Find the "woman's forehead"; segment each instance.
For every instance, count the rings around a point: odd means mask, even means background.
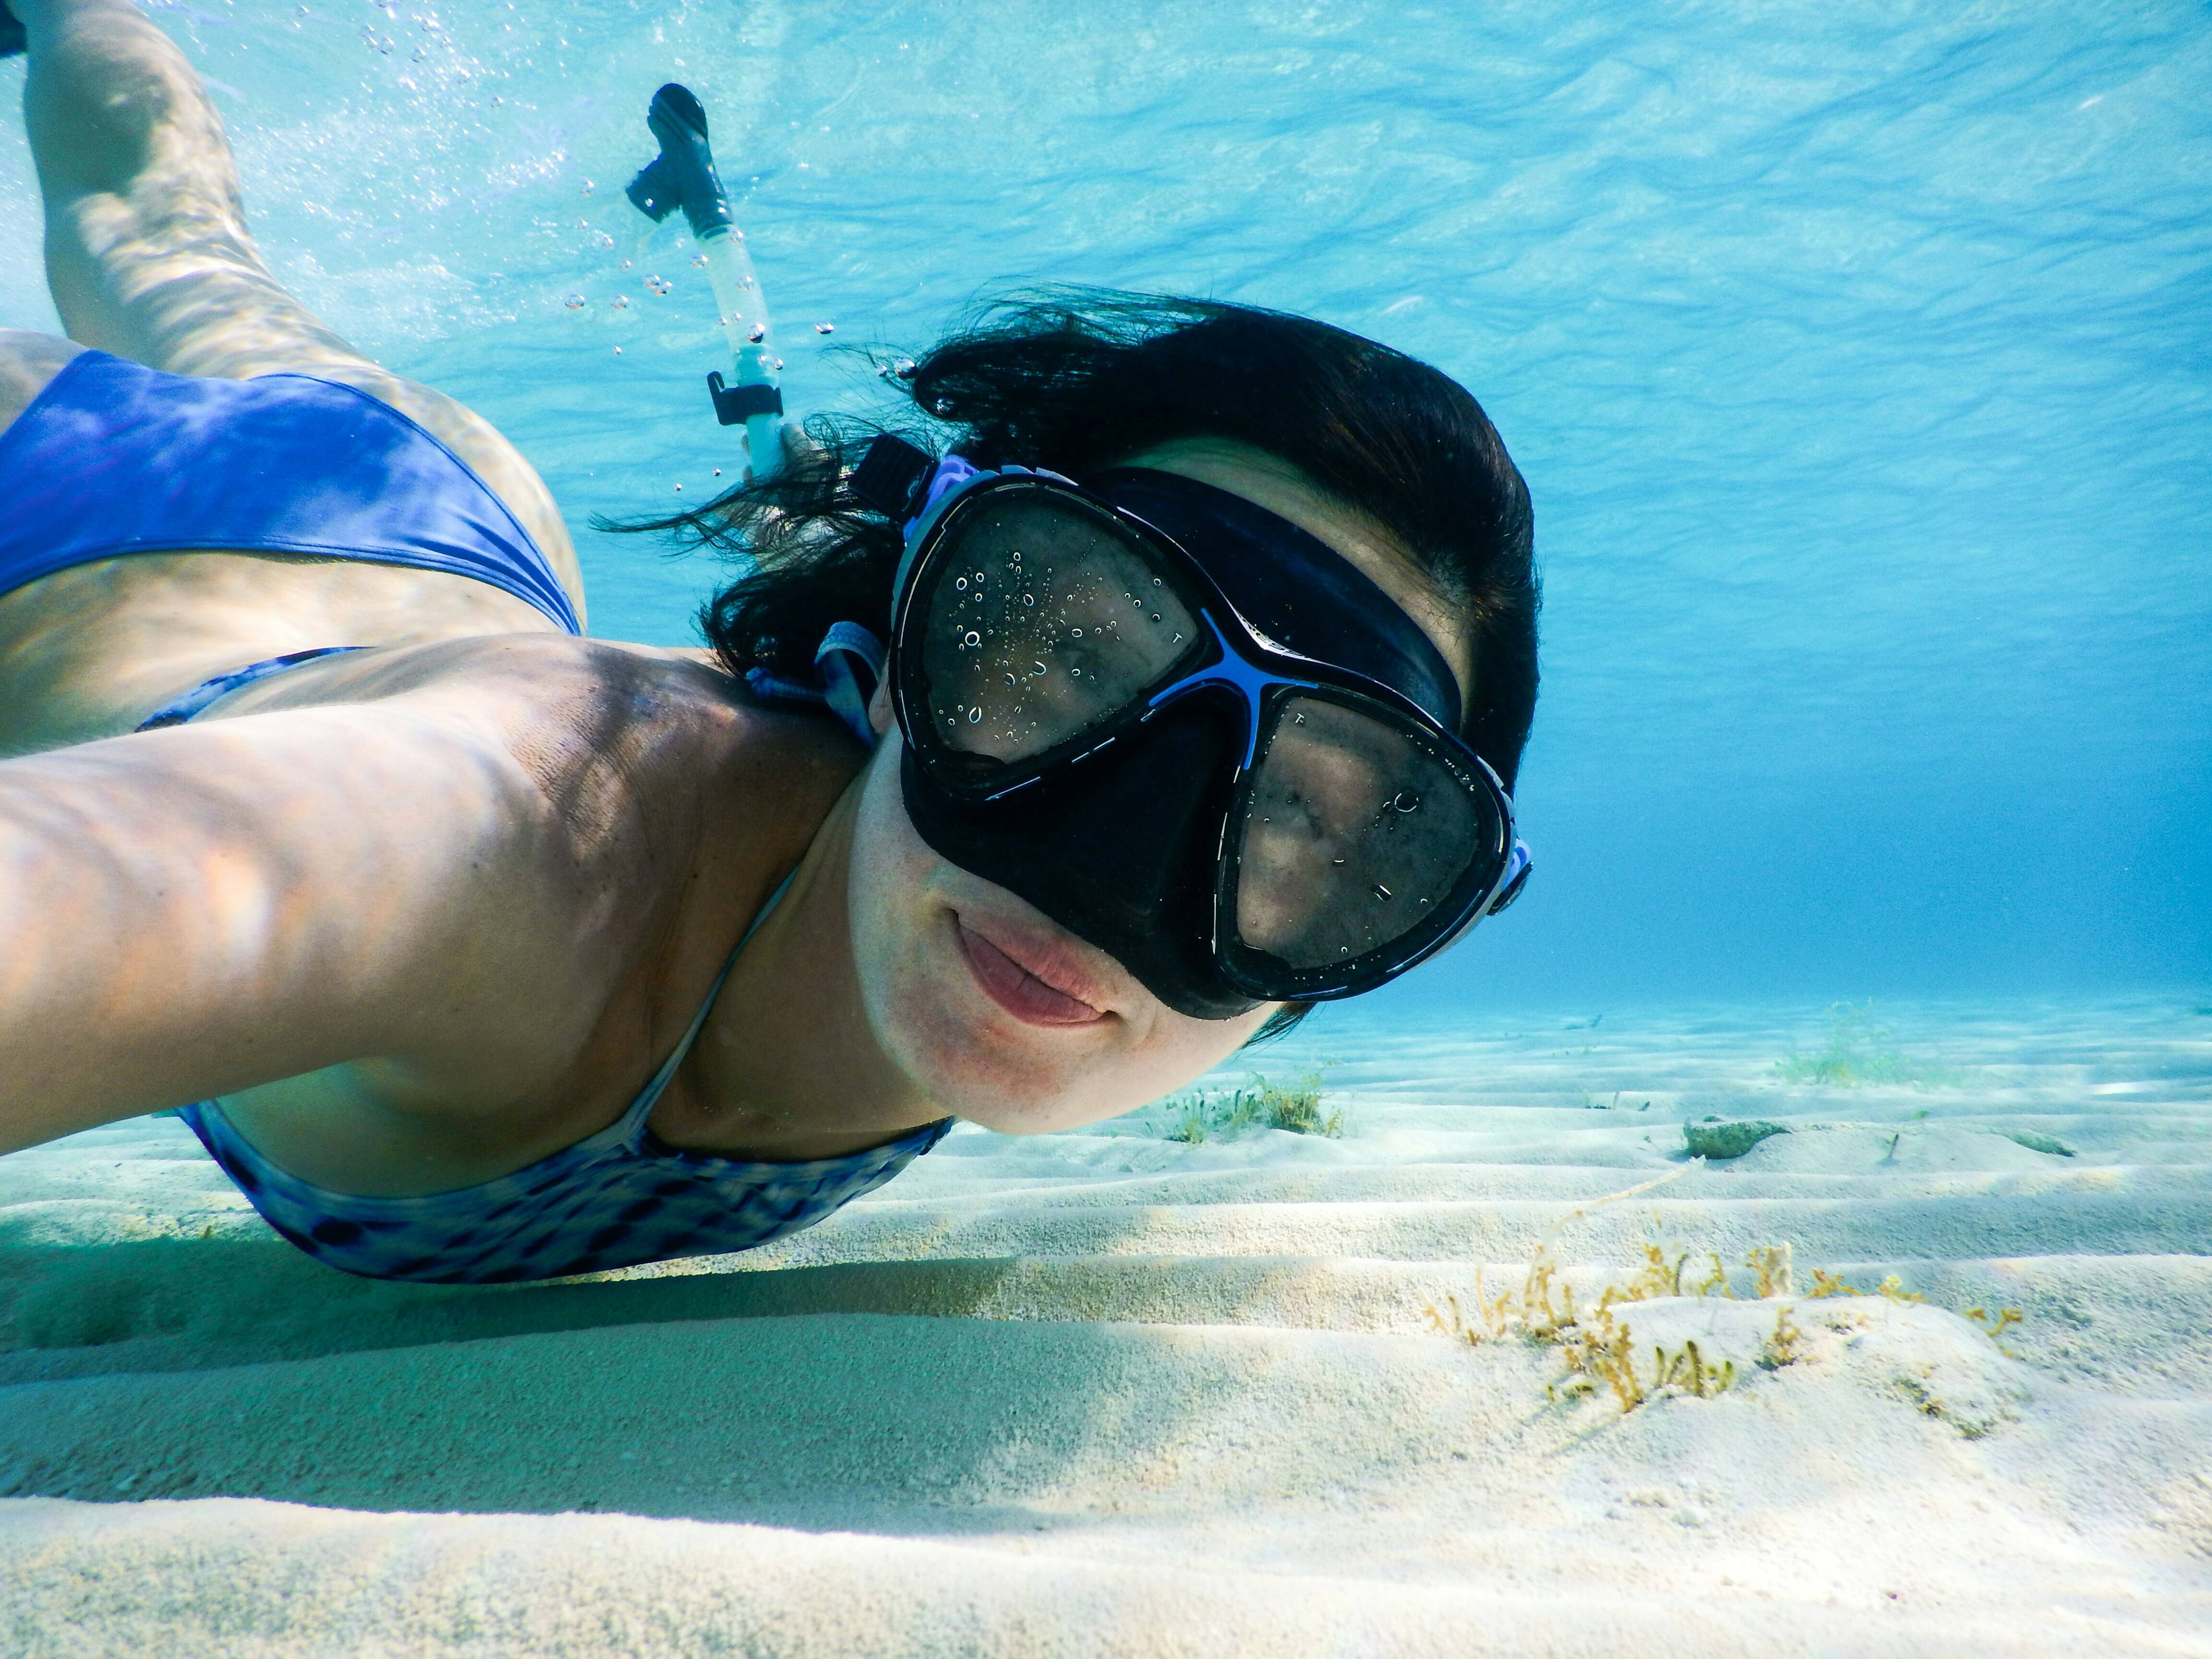
[[[1472,689],[1474,675],[1474,635],[1466,621],[1438,594],[1404,545],[1375,520],[1329,495],[1290,464],[1269,453],[1230,439],[1183,438],[1166,441],[1113,464],[1176,473],[1241,496],[1322,540],[1381,588],[1433,642],[1462,688]]]

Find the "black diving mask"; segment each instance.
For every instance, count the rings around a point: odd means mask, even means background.
[[[1455,736],[1461,688],[1432,641],[1376,584],[1318,538],[1238,495],[1176,474],[1130,467],[1098,475],[1087,489],[1058,476],[1013,467],[987,472],[880,437],[854,476],[855,491],[907,526],[886,671],[905,745],[902,781],[907,810],[922,841],[953,864],[1018,894],[1060,926],[1111,954],[1166,1005],[1196,1018],[1234,1018],[1265,1001],[1323,1000],[1359,994],[1406,971],[1517,896],[1530,866],[1508,793],[1491,767]]]

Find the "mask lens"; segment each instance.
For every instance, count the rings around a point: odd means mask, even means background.
[[[1487,791],[1411,732],[1362,708],[1297,695],[1285,701],[1255,769],[1238,844],[1234,921],[1239,942],[1302,973],[1341,967],[1419,932],[1453,908],[1475,865],[1503,856],[1502,819]]]
[[[923,577],[918,635],[928,729],[965,771],[986,776],[1000,764],[1032,761],[1129,711],[1193,649],[1202,632],[1190,611],[1136,538],[1109,514],[1043,490],[1016,488],[992,491],[951,524]]]

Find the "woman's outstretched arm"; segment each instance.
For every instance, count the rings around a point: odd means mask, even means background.
[[[576,868],[543,790],[496,737],[443,699],[417,714],[404,698],[274,713],[118,738],[0,763],[0,1152],[145,1111],[346,1063],[373,1068],[383,1093],[459,1108],[530,1084],[570,1052],[603,986],[561,945],[577,937]]]

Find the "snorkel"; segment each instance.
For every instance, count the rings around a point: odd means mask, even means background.
[[[738,230],[713,161],[705,110],[696,95],[678,83],[661,86],[649,105],[647,124],[661,147],[659,155],[636,175],[625,191],[630,203],[658,225],[680,205],[711,282],[732,356],[730,383],[717,370],[707,380],[717,417],[723,426],[743,424],[751,478],[763,481],[779,470],[783,453],[779,430],[783,410],[768,310],[742,232]]]

